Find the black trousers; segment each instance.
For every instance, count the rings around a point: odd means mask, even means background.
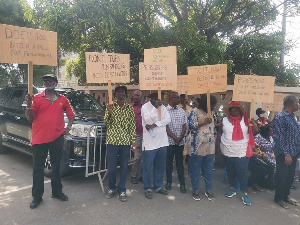
[[[62,193],[62,187],[59,169],[61,156],[62,156],[64,136],[62,135],[52,142],[43,144],[37,144],[32,146],[33,160],[33,181],[32,194],[33,198],[42,198],[44,191],[44,170],[46,158],[49,152],[52,169],[51,184],[52,190],[52,194],[58,195],[58,194]]]
[[[176,166],[178,177],[178,178],[180,185],[185,185],[184,171],[183,162],[183,153],[184,145],[179,146],[177,145],[171,145],[167,147],[167,154],[166,167],[167,183],[172,183],[172,179],[173,163],[174,156],[175,156]]]
[[[290,194],[290,189],[292,185],[294,178],[296,165],[297,157],[292,157],[292,164],[288,166],[288,165],[285,164],[285,156],[286,155],[283,154],[276,156],[276,164],[275,185],[275,195],[274,200],[275,202],[282,201],[286,200]]]
[[[261,182],[268,173],[268,165],[266,164],[261,163],[261,165],[259,162],[252,158],[250,158],[248,166],[248,170],[251,172],[250,176],[248,180],[248,186],[250,186],[251,188],[252,185],[261,183]]]

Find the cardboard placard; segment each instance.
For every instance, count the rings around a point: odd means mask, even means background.
[[[144,49],[144,63],[147,64],[177,64],[177,47],[175,46],[170,46],[168,47],[164,47],[148,49]]]
[[[262,108],[265,111],[273,111],[277,112],[282,110],[283,108],[283,99],[290,94],[274,93],[274,99],[273,103],[263,103]]]
[[[177,78],[177,92],[180,94],[189,94],[189,82],[188,75],[178,75]]]
[[[188,91],[189,95],[202,94],[206,94],[208,90],[211,93],[222,92],[226,92],[227,90],[227,64],[215,64],[217,65],[196,66],[188,67],[188,74],[189,82],[190,86]]]
[[[164,65],[154,64],[147,64],[139,62],[139,76],[140,90],[158,90],[158,87],[161,87],[162,90],[176,90],[177,88],[177,65],[175,64],[168,64]]]
[[[55,32],[36,29],[0,24],[0,63],[9,63],[28,64],[30,60],[35,65],[42,65],[57,66],[57,33]]]
[[[256,102],[273,103],[274,95],[274,91],[275,77],[266,76],[246,75],[235,75],[234,85],[233,92],[233,101],[238,101],[251,102],[252,99]]]
[[[86,62],[86,75],[87,83],[108,83],[108,80],[111,80],[112,83],[126,83],[130,82],[130,55],[128,54],[103,53],[96,52],[85,52]]]

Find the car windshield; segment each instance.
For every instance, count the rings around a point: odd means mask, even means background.
[[[104,111],[104,110],[100,104],[91,96],[85,93],[75,92],[68,92],[64,94],[69,100],[71,104],[75,110],[93,110]]]

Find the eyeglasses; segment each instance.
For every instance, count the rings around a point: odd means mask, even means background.
[[[43,79],[43,82],[46,82],[44,83],[49,82],[50,83],[55,81],[56,80],[49,78],[51,79]]]

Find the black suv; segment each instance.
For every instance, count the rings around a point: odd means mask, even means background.
[[[89,166],[93,166],[94,158],[96,162],[99,162],[99,156],[100,142],[102,146],[103,156],[105,156],[106,145],[105,147],[106,127],[104,124],[104,108],[90,95],[86,93],[72,90],[63,90],[57,89],[58,92],[68,98],[76,114],[75,120],[69,135],[65,135],[64,152],[61,161],[61,167],[60,172],[61,176],[66,175],[70,168],[86,167],[87,135],[92,125],[98,124],[95,129],[91,129],[89,144],[90,142]],[[27,121],[25,116],[24,103],[25,95],[28,91],[26,83],[14,86],[8,86],[0,89],[0,153],[12,149],[20,151],[24,153],[31,154],[31,136],[32,132],[31,127],[31,123]],[[50,177],[51,175],[51,167],[49,155],[45,163],[45,176]],[[33,87],[33,93],[35,94],[40,93],[45,89]],[[95,156],[92,152],[94,148],[94,143],[96,143],[96,148],[97,150]],[[68,124],[68,119],[65,115],[65,123]],[[99,134],[101,129],[102,131],[101,138]]]

